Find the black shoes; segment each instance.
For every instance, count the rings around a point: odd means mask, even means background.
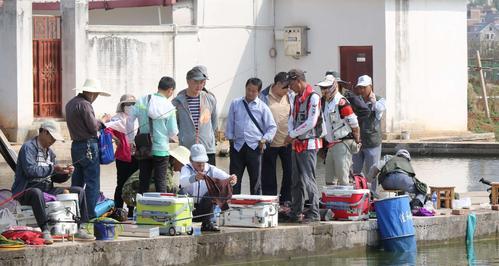
[[[220,232],[220,228],[215,224],[211,222],[205,222],[207,223],[202,223],[201,227],[201,231],[204,232]]]

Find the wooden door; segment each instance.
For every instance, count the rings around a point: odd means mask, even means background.
[[[33,16],[33,77],[34,117],[62,117],[62,85],[61,48],[61,44],[60,17],[56,16]]]
[[[364,75],[368,75],[373,78],[373,51],[372,46],[340,46],[340,64],[341,78],[344,80],[350,82],[354,87],[357,82],[358,77]]]

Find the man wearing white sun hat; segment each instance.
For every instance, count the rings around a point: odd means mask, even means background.
[[[103,121],[96,119],[92,104],[99,95],[106,96],[111,95],[101,88],[100,81],[95,79],[87,79],[82,87],[74,89],[80,93],[66,104],[66,119],[69,132],[72,140],[71,153],[72,160],[75,168],[71,181],[73,186],[86,187],[85,192],[87,200],[87,206],[90,218],[95,218],[95,206],[97,202],[100,190],[100,165],[98,153],[98,131],[104,127]]]

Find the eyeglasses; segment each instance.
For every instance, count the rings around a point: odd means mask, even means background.
[[[123,103],[123,106],[133,106],[136,104],[134,103]]]

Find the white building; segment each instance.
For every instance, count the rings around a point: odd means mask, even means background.
[[[167,6],[162,6],[163,0],[148,6],[153,0],[133,0],[91,1],[89,12],[87,0],[62,0],[62,8],[57,4],[36,3],[32,12],[27,0],[4,0],[4,7],[0,11],[0,20],[11,21],[17,25],[0,23],[0,80],[16,79],[0,85],[0,123],[12,140],[21,140],[33,121],[33,86],[29,86],[33,75],[31,51],[31,12],[35,15],[62,15],[62,66],[61,107],[75,94],[73,88],[81,84],[87,76],[101,79],[105,87],[114,95],[110,98],[99,98],[94,104],[97,113],[112,113],[121,94],[130,93],[141,95],[154,91],[161,76],[168,75],[175,77],[179,89],[186,87],[185,74],[194,65],[202,64],[207,66],[210,78],[206,87],[217,95],[222,128],[231,100],[244,94],[244,81],[256,75],[268,85],[277,72],[297,67],[306,70],[309,83],[314,84],[322,78],[326,70],[338,70],[344,79],[353,81],[361,74],[373,75],[375,92],[387,99],[388,108],[386,113],[384,129],[387,134],[398,134],[403,130],[409,130],[414,134],[437,135],[442,133],[467,131],[467,40],[466,25],[467,17],[466,0],[263,0],[169,0]],[[308,55],[295,57],[285,55],[284,29],[290,26],[308,26]],[[5,9],[8,7],[23,11],[23,15],[14,16]],[[104,1],[115,9],[107,10],[100,8]],[[5,70],[16,65],[14,73]],[[4,33],[13,38],[4,38]]]

